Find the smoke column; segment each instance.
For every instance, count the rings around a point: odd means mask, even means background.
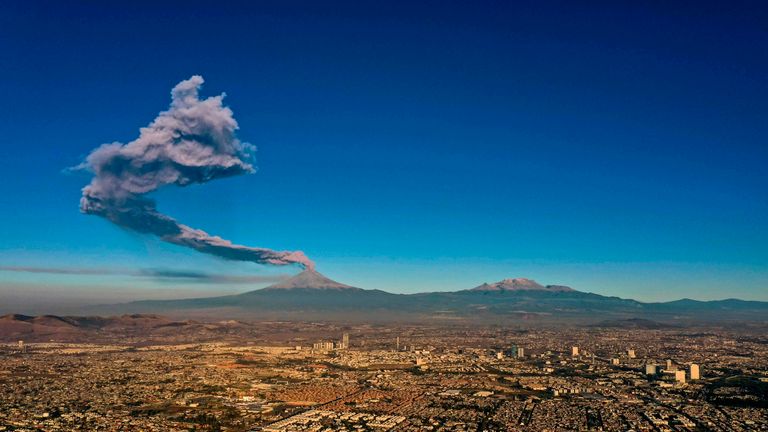
[[[159,212],[154,201],[144,195],[166,185],[185,186],[237,175],[253,173],[255,168],[249,163],[254,147],[240,141],[235,136],[238,125],[231,110],[222,104],[224,95],[215,96],[201,100],[197,94],[204,81],[201,76],[193,76],[176,85],[171,92],[172,100],[169,110],[163,112],[149,125],[141,129],[138,139],[126,144],[118,143],[104,144],[89,154],[85,161],[76,168],[91,171],[94,175],[90,184],[83,188],[80,209],[83,213],[101,216],[120,226],[137,232],[155,235],[167,242],[187,247],[226,259],[276,265],[298,264],[305,268],[313,268],[314,264],[300,251],[281,251],[243,246],[179,223],[174,219]]]

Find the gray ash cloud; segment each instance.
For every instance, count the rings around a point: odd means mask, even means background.
[[[282,251],[238,245],[226,240],[180,223],[157,210],[156,203],[145,195],[167,185],[186,186],[232,176],[253,173],[255,167],[250,163],[254,147],[236,138],[238,126],[231,110],[223,104],[223,95],[200,99],[199,90],[204,81],[199,75],[175,85],[171,93],[172,101],[168,110],[160,113],[151,124],[141,129],[138,139],[125,144],[117,142],[103,145],[91,152],[83,163],[75,168],[92,172],[94,176],[90,184],[83,188],[80,208],[83,213],[101,216],[122,227],[141,233],[154,235],[167,242],[190,248],[225,259],[275,265],[297,264],[306,268],[314,268],[313,263],[300,251]]]
[[[129,269],[123,268],[73,268],[51,267],[19,266],[0,266],[0,271],[22,273],[69,275],[100,276],[125,276],[155,279],[161,281],[172,281],[229,284],[243,284],[279,282],[285,280],[285,276],[277,275],[246,275],[240,276],[208,273],[199,271],[158,268]]]

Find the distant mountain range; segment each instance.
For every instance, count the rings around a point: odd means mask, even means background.
[[[118,334],[122,337],[133,334],[145,336],[151,328],[161,333],[176,334],[184,323],[174,322],[164,317],[156,315],[144,315],[138,314],[109,317],[90,316],[86,317],[58,316],[53,315],[31,316],[19,314],[0,315],[0,340],[20,340],[41,342],[50,340],[63,341],[82,341],[84,335],[99,335]]]
[[[768,302],[747,301],[732,299],[713,301],[699,301],[687,299],[660,303],[648,303],[578,291],[566,286],[541,284],[525,278],[507,279],[493,283],[484,283],[474,288],[453,292],[436,292],[412,294],[395,294],[379,290],[367,290],[336,282],[313,270],[306,270],[295,276],[265,288],[237,295],[179,300],[151,300],[104,306],[92,310],[99,313],[169,313],[192,316],[211,316],[268,319],[307,320],[389,321],[395,320],[457,322],[479,321],[488,322],[560,322],[609,323],[613,320],[643,319],[674,323],[745,320],[754,321],[768,321]]]
[[[152,344],[154,340],[159,343],[165,343],[170,340],[180,343],[196,343],[208,341],[219,341],[229,338],[243,338],[250,339],[261,332],[251,323],[234,320],[177,320],[155,314],[128,314],[104,317],[96,316],[62,316],[50,315],[32,316],[17,314],[0,315],[0,343],[15,343],[20,340],[27,342],[77,342],[129,344]]]

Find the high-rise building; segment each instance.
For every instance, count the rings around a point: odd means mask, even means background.
[[[692,364],[691,363],[689,372],[690,378],[690,380],[696,380],[700,379],[700,369],[698,364]]]
[[[646,364],[645,369],[646,376],[647,375],[656,375],[657,373],[657,366],[654,364]]]
[[[632,359],[636,358],[635,352],[634,349],[629,349],[628,348],[627,353],[628,358]]]
[[[572,349],[572,356],[574,357],[579,356],[579,347],[577,346],[573,346]]]
[[[524,348],[520,347],[518,347],[517,356],[517,358],[523,358],[524,356]]]
[[[342,337],[342,348],[344,349],[348,349],[349,347],[349,334],[345,332]]]
[[[496,358],[500,360],[504,358],[504,353],[502,351],[498,351],[497,353],[496,351]]]
[[[519,347],[516,345],[512,345],[512,346],[504,351],[504,355],[511,358],[517,358],[519,354]]]
[[[334,342],[330,341],[319,341],[321,342],[314,343],[313,346],[313,350],[324,351],[329,351],[334,349]]]
[[[665,370],[670,371],[675,370],[676,368],[673,364],[672,360],[671,359],[667,359],[669,360],[666,360],[666,365]]]
[[[400,340],[399,336],[397,337],[396,338],[396,351],[400,352]]]
[[[684,384],[686,381],[686,374],[684,370],[679,370],[675,371],[675,381],[679,383]]]
[[[619,358],[612,358],[611,360],[611,364],[614,365],[619,365],[619,362],[620,364]]]

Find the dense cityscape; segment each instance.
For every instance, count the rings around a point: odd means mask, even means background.
[[[713,431],[768,430],[768,341],[762,328],[617,329],[585,327],[537,329],[529,328],[341,325],[317,323],[225,323],[211,323],[205,340],[195,341],[181,334],[143,337],[132,332],[92,342],[8,342],[0,350],[0,431],[329,431],[556,431],[560,430]]]

